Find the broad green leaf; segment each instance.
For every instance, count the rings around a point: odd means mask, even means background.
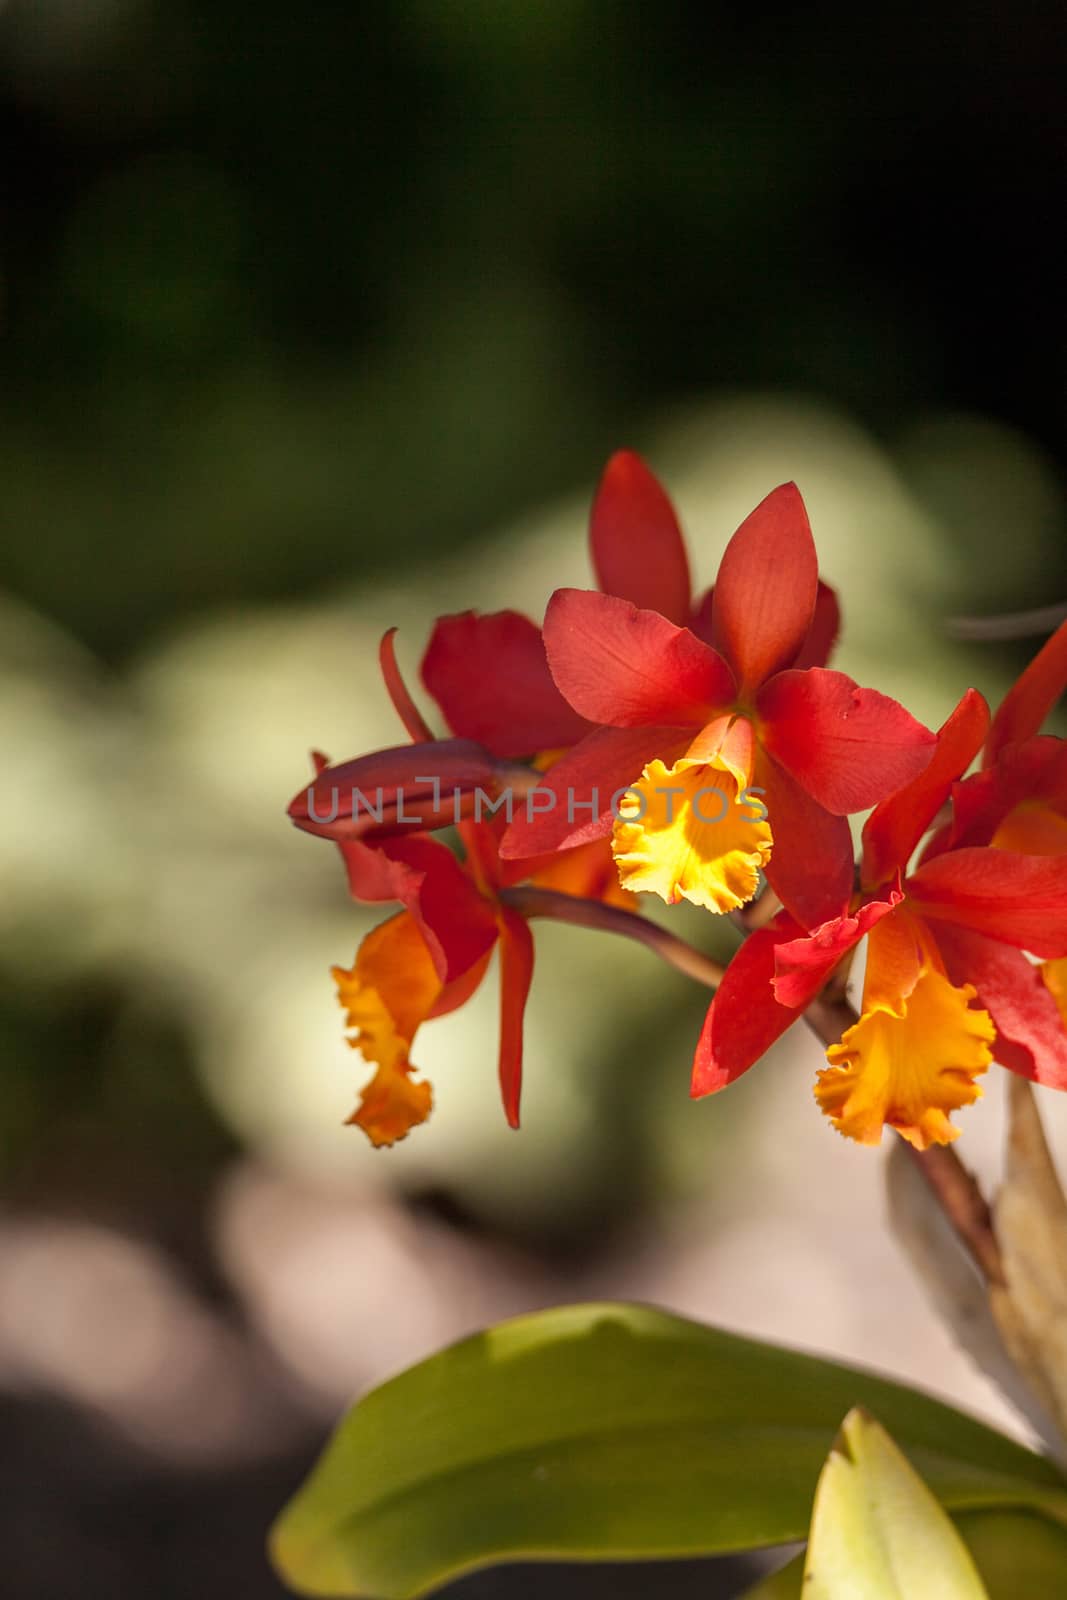
[[[969,1511],[954,1514],[953,1519],[970,1548],[991,1600],[1018,1600],[1022,1597],[1049,1597],[1067,1594],[1067,1528],[1038,1514],[1019,1511]]]
[[[307,1482],[279,1519],[272,1536],[273,1559],[289,1585],[306,1595],[410,1600],[465,1570],[499,1561],[535,1558],[627,1559],[724,1553],[805,1538],[816,1480],[844,1413],[860,1403],[882,1419],[941,1502],[951,1509],[1034,1507],[1067,1521],[1067,1483],[1053,1465],[945,1405],[872,1375],[700,1326],[647,1307],[607,1304],[569,1307],[517,1319],[455,1345],[372,1392],[349,1412]]]
[[[804,1571],[804,1600],[989,1600],[969,1553],[943,1509],[882,1426],[858,1406],[847,1415],[818,1480]]]
[[[953,1521],[970,1549],[990,1600],[1019,1600],[1023,1597],[1051,1597],[1067,1593],[1067,1529],[1041,1514],[1016,1511],[968,1511],[954,1514]],[[746,1592],[743,1600],[801,1600],[805,1557],[804,1552]]]

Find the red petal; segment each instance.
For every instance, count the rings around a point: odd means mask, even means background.
[[[592,591],[564,589],[555,592],[545,615],[544,636],[549,664],[556,684],[573,708],[592,721],[621,728],[669,722],[675,725],[706,722],[715,709],[732,703],[736,692],[733,677],[720,655],[689,632],[651,610],[639,610],[627,601]]]
[[[684,539],[673,506],[660,483],[637,454],[623,450],[612,456],[606,467],[593,504],[590,526],[592,560],[600,590],[651,610],[681,625],[687,621],[690,598],[690,575]]]
[[[874,805],[919,775],[929,763],[936,737],[893,700],[875,690],[860,688],[843,673],[816,668],[780,673],[762,688],[758,702],[766,749],[827,809],[841,816]]]
[[[493,947],[497,932],[494,908],[477,890],[450,849],[442,843],[416,834],[383,841],[378,848],[358,839],[340,843],[353,898],[372,903],[397,899],[413,914],[441,980],[448,982],[464,973]]]
[[[776,997],[782,1004],[792,1007],[805,1007],[820,991],[839,962],[870,930],[902,900],[902,894],[898,888],[885,900],[867,901],[854,915],[846,914],[825,923],[809,935],[780,945],[776,951],[774,990]]]
[[[475,740],[502,757],[515,757],[571,746],[588,731],[588,724],[569,707],[553,681],[539,628],[529,619],[511,610],[481,616],[472,611],[437,619],[421,668],[422,681],[439,705],[451,730],[461,737]]]
[[[972,776],[954,788],[952,829],[948,841],[950,847],[988,844],[1009,814],[1025,802],[1042,802],[1052,810],[1067,810],[1067,742],[1054,736],[1039,736],[1025,742],[1004,747],[995,764]]]
[[[924,772],[875,808],[863,829],[863,883],[871,887],[888,880],[894,873],[905,868],[918,842],[948,798],[954,781],[960,778],[980,750],[989,725],[989,707],[978,692],[970,688],[938,732],[935,751]]]
[[[491,950],[497,938],[497,924],[494,906],[479,893],[461,865],[446,847],[438,845],[437,841],[416,838],[396,841],[393,848],[424,874],[417,890],[405,900],[417,921],[439,974],[445,982],[450,982],[467,971]]]
[[[449,1014],[460,1008],[474,995],[485,976],[489,964],[491,952],[487,952],[485,956],[459,977],[443,986],[437,1000],[428,1014],[428,1020]]]
[[[593,732],[544,774],[535,788],[515,802],[514,817],[501,842],[500,854],[505,859],[525,858],[582,844],[610,834],[615,818],[610,805],[613,798],[639,778],[645,765],[657,755],[669,765],[684,751],[691,738],[691,729],[643,727],[631,729],[603,728]]]
[[[415,829],[450,827],[457,818],[453,790],[470,797],[478,787],[488,792],[499,787],[499,771],[486,750],[470,741],[448,740],[394,747],[322,769],[310,785],[300,790],[287,808],[293,824],[310,833],[340,841],[374,835],[377,839]]]
[[[781,1005],[775,998],[772,985],[776,951],[780,944],[795,938],[801,931],[786,913],[780,913],[769,926],[750,934],[731,959],[709,1008],[695,1054],[690,1093],[696,1099],[726,1088],[752,1066],[801,1014],[797,1009]]]
[[[990,764],[1006,744],[1027,739],[1038,733],[1045,718],[1067,686],[1067,622],[1064,622],[1041,649],[1010,690],[993,718],[984,759],[986,765]]]
[[[945,919],[1046,958],[1067,956],[1067,857],[1038,857],[984,847],[971,847],[946,852],[922,864],[906,883],[907,894],[925,917]]]
[[[939,923],[935,934],[952,983],[974,985],[978,992],[978,1002],[990,1013],[999,1034],[993,1051],[998,1062],[1032,1081],[1067,1090],[1067,1037],[1057,1004],[1043,980],[1039,969],[1018,951],[998,941],[959,927]]]
[[[818,581],[816,553],[804,504],[795,484],[790,483],[773,490],[749,516],[732,537],[724,553],[716,579],[713,613],[713,642],[734,669],[743,690],[750,692],[796,657],[812,624]]]
[[[395,655],[395,637],[397,630],[394,626],[384,634],[379,647],[379,659],[384,681],[394,707],[412,741],[433,741],[433,735],[418,709],[402,677]]]
[[[401,841],[395,840],[384,841],[378,846],[373,846],[361,840],[342,840],[337,843],[344,864],[350,893],[354,899],[369,903],[377,903],[394,900],[406,902],[417,888],[411,885],[413,870],[406,861],[394,859],[388,847]]]
[[[534,957],[533,939],[525,919],[513,911],[502,908],[500,926],[501,1024],[500,1031],[499,1076],[504,1109],[511,1128],[518,1128],[522,1077],[523,1043],[523,1020],[532,977]]]
[[[803,929],[812,929],[844,913],[853,889],[854,856],[851,832],[846,820],[825,810],[763,751],[757,762],[755,783],[765,790],[763,798],[772,832],[773,851],[764,871],[775,893]]]
[[[810,628],[798,655],[790,665],[798,669],[826,666],[840,633],[841,619],[840,608],[836,593],[832,587],[820,579],[818,585],[815,607]]]

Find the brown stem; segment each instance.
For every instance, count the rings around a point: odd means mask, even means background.
[[[543,917],[589,928],[616,933],[643,943],[677,970],[714,990],[722,980],[723,968],[709,957],[661,927],[632,912],[554,890],[524,885],[500,891],[500,900],[526,917]]]
[[[621,908],[535,886],[519,886],[500,892],[501,901],[527,917],[543,917],[593,929],[616,933],[643,943],[675,969],[714,990],[722,980],[723,968],[709,957],[660,926]],[[923,1151],[905,1144],[946,1217],[986,1280],[999,1285],[1006,1281],[989,1207],[974,1179],[951,1146],[935,1146]],[[830,986],[805,1009],[805,1021],[824,1045],[836,1044],[858,1019],[854,1009],[837,988]]]
[[[975,1178],[965,1167],[952,1146],[933,1146],[921,1153],[908,1144],[908,1150],[929,1186],[943,1212],[988,1282],[1000,1286],[1006,1285],[1006,1275],[993,1224],[992,1214]]]

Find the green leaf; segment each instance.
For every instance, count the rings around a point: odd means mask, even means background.
[[[498,1561],[537,1558],[627,1559],[724,1553],[805,1538],[816,1480],[843,1414],[860,1403],[882,1418],[936,1495],[951,1510],[1028,1507],[1067,1520],[1067,1483],[1052,1465],[973,1420],[925,1396],[859,1371],[746,1340],[644,1307],[605,1304],[569,1307],[517,1319],[455,1345],[372,1392],[349,1412],[307,1482],[279,1519],[272,1536],[273,1560],[291,1587],[308,1595],[408,1600],[467,1570]]]
[[[805,1600],[989,1600],[969,1552],[936,1499],[882,1426],[859,1406],[847,1415],[818,1480],[803,1579]]]
[[[1019,1511],[970,1511],[955,1514],[953,1519],[970,1548],[991,1600],[1018,1600],[1025,1596],[1050,1597],[1067,1593],[1067,1528],[1039,1514]]]
[[[1018,1600],[1023,1597],[1067,1594],[1067,1529],[1040,1514],[1016,1511],[972,1511],[955,1514],[952,1519],[971,1551],[990,1600]],[[746,1592],[743,1600],[801,1600],[805,1557],[804,1552]]]

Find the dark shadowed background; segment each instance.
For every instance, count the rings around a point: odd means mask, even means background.
[[[968,680],[996,695],[1034,643],[956,644],[945,618],[1042,606],[1067,596],[1067,316],[1058,228],[1065,202],[1067,18],[1061,5],[800,9],[554,0],[518,7],[471,0],[282,6],[267,0],[0,0],[0,519],[0,1414],[0,1522],[5,1594],[24,1600],[280,1596],[262,1553],[264,1531],[350,1393],[495,1315],[595,1293],[626,1293],[889,1366],[999,1416],[945,1346],[929,1370],[930,1329],[866,1237],[856,1249],[855,1207],[879,1233],[877,1159],[830,1136],[809,1103],[815,1057],[781,1055],[719,1105],[689,1106],[685,1079],[703,1001],[639,952],[607,953],[569,929],[546,951],[531,1031],[528,1124],[518,1139],[499,1126],[490,1011],[441,1024],[439,1113],[399,1151],[373,1158],[342,1123],[357,1085],[325,969],[350,953],[369,919],[347,903],[330,852],[289,832],[282,811],[318,743],[340,758],[397,738],[373,665],[377,634],[396,622],[411,675],[434,610],[518,603],[536,612],[557,582],[584,582],[584,514],[604,457],[620,443],[644,449],[675,491],[705,583],[735,522],[775,481],[797,476],[849,625],[842,662],[939,722]],[[752,1567],[484,1574],[455,1595],[735,1594]],[[725,954],[728,935],[691,921],[692,935]]]

